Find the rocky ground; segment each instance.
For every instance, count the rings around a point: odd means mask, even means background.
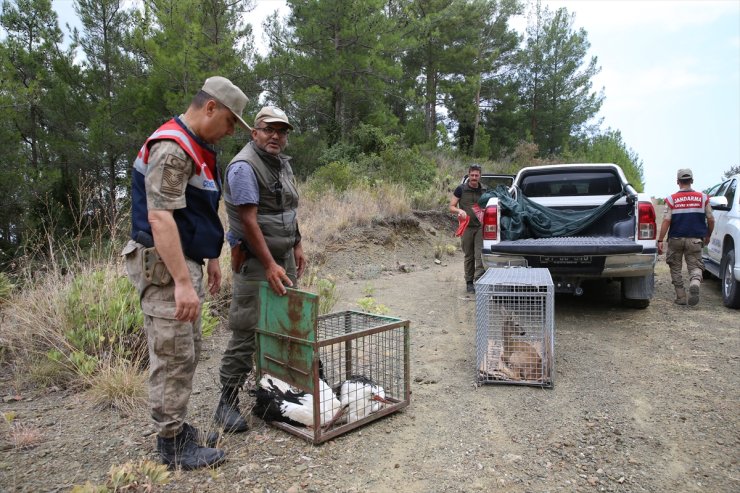
[[[411,406],[316,447],[252,417],[252,429],[247,434],[226,436],[222,443],[229,460],[219,469],[176,473],[161,491],[176,492],[460,492],[483,491],[522,492],[665,492],[734,492],[740,490],[740,408],[738,404],[740,376],[740,328],[737,311],[723,308],[717,280],[703,284],[701,303],[695,307],[675,307],[665,259],[658,264],[656,297],[645,311],[620,307],[618,284],[587,284],[583,297],[555,296],[555,368],[553,389],[506,385],[475,386],[475,299],[465,293],[460,252],[434,260],[434,248],[453,243],[452,226],[439,216],[423,215],[402,223],[378,225],[370,231],[359,231],[327,252],[322,272],[337,275],[340,300],[334,310],[358,309],[356,301],[369,291],[397,317],[411,320]],[[15,411],[17,420],[42,428],[43,443],[26,451],[0,445],[0,491],[67,491],[75,484],[104,481],[110,466],[144,458],[155,459],[153,434],[146,414],[127,416],[93,410],[80,395],[69,391],[25,390],[20,401],[1,402],[1,412]],[[207,428],[217,400],[217,368],[228,333],[221,327],[206,343],[196,379],[189,421]],[[11,379],[0,381],[0,395],[9,396]]]

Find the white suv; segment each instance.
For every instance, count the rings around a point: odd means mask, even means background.
[[[740,252],[740,193],[737,186],[740,181],[740,173],[727,179],[716,190],[710,200],[715,219],[715,226],[709,243],[704,250],[703,258],[706,270],[713,275],[720,279],[722,286],[722,296],[724,305],[731,308],[740,308],[740,260],[738,256]]]

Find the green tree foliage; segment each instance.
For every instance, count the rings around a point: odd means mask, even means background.
[[[501,159],[513,167],[542,160],[603,160],[620,163],[635,184],[642,183],[642,164],[617,131],[599,132],[597,116],[604,95],[592,92],[592,78],[598,73],[597,58],[587,59],[588,37],[565,8],[552,12],[537,3],[524,38],[512,28],[512,19],[523,12],[523,0],[287,0],[290,11],[285,18],[273,14],[264,24],[266,44],[253,38],[249,15],[257,0],[74,0],[79,25],[66,49],[50,0],[2,0],[0,27],[0,137],[5,142],[0,155],[5,163],[17,163],[0,171],[0,268],[4,268],[25,244],[33,244],[40,233],[80,239],[97,226],[108,228],[126,205],[132,161],[142,142],[160,123],[183,111],[206,77],[217,74],[231,78],[251,98],[245,115],[254,115],[263,104],[276,104],[287,111],[295,128],[289,146],[296,174],[321,186],[349,187],[359,183],[400,182],[417,198],[440,180],[433,155],[442,152],[454,161]],[[222,160],[229,160],[245,142],[243,132],[221,141]]]
[[[458,59],[454,71],[440,84],[446,95],[446,106],[449,113],[457,123],[457,145],[460,150],[477,157],[486,158],[491,154],[491,143],[488,133],[480,128],[482,113],[495,113],[499,105],[498,94],[510,81],[515,64],[515,59],[519,42],[519,35],[508,26],[510,18],[522,10],[517,0],[477,0],[466,5],[466,10],[461,14],[470,21],[465,29],[470,35],[469,45],[472,49],[472,57]]]
[[[586,62],[586,53],[590,46],[585,29],[574,30],[574,16],[562,7],[553,13],[537,1],[527,30],[526,43],[522,53],[522,65],[519,73],[524,106],[532,138],[539,148],[542,156],[558,154],[568,146],[571,137],[587,132],[587,123],[595,117],[601,106],[604,96],[591,91],[593,78],[599,71],[596,56]]]
[[[644,188],[643,163],[635,151],[627,147],[622,138],[621,133],[617,130],[607,129],[605,132],[583,139],[575,144],[572,150],[567,151],[563,156],[567,160],[574,162],[603,163],[611,163],[618,164],[623,170],[629,182],[634,186],[637,191],[642,192]]]
[[[14,3],[4,0],[0,17],[0,24],[6,35],[0,46],[0,79],[3,83],[0,89],[3,116],[0,131],[7,147],[0,152],[8,166],[2,171],[1,188],[9,188],[0,200],[7,206],[0,209],[0,255],[6,258],[14,253],[26,237],[33,236],[35,228],[39,226],[50,205],[59,211],[56,234],[64,234],[72,224],[67,210],[66,189],[74,172],[75,160],[70,151],[70,142],[80,142],[74,115],[65,111],[70,88],[63,76],[73,72],[71,53],[60,50],[62,37],[57,18],[49,0],[19,0]]]
[[[455,81],[463,78],[468,73],[467,66],[476,56],[478,49],[476,38],[479,33],[482,13],[477,4],[462,0],[413,0],[408,3],[407,12],[410,24],[408,48],[403,58],[404,72],[421,81],[416,87],[416,99],[420,102],[424,117],[424,134],[427,142],[435,143],[435,132],[438,121],[438,106],[444,102],[444,93],[441,87],[442,82],[446,79],[450,82],[450,90],[466,93],[462,87],[455,87]]]
[[[136,54],[141,72],[146,78],[145,83],[133,82],[139,89],[135,96],[140,127],[140,134],[144,137],[166,119],[183,111],[208,77],[214,75],[221,75],[230,79],[254,99],[260,92],[251,68],[254,62],[252,27],[242,21],[253,5],[252,0],[152,0],[144,2],[143,11],[133,11],[132,48]],[[241,144],[232,138],[220,142],[225,154],[233,155]]]
[[[100,216],[108,218],[108,222],[112,223],[117,215],[118,197],[128,185],[123,182],[129,164],[130,150],[135,148],[140,135],[126,131],[132,126],[133,101],[127,95],[129,76],[135,69],[135,64],[127,50],[127,31],[130,25],[131,13],[123,9],[124,0],[75,0],[75,9],[82,26],[81,31],[74,30],[72,36],[74,43],[84,52],[85,57],[81,64],[82,71],[79,77],[83,87],[88,131],[87,144],[82,150],[88,168],[88,176],[95,176],[93,193],[99,198],[100,208],[107,213]]]
[[[378,113],[388,115],[385,105],[386,80],[400,76],[399,67],[393,64],[391,59],[383,56],[387,38],[393,35],[393,25],[382,10],[383,0],[304,0],[287,2],[292,6],[292,13],[287,23],[293,33],[292,50],[295,54],[293,65],[296,76],[302,80],[294,80],[293,87],[297,98],[308,96],[309,100],[322,103],[320,108],[314,108],[313,118],[309,120],[308,115],[302,115],[303,130],[325,131],[330,145],[346,138],[358,124],[375,118]]]
[[[736,174],[740,174],[740,165],[730,167],[726,172],[725,170],[724,175],[723,173],[724,178],[728,178]]]

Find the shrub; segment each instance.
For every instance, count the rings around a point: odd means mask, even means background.
[[[441,260],[444,255],[453,256],[457,249],[456,245],[450,244],[436,244],[434,251],[434,259]]]
[[[207,338],[211,336],[218,325],[219,321],[218,316],[214,314],[213,309],[212,302],[207,301],[203,303],[201,311],[202,312],[201,319],[201,330],[203,338]]]
[[[371,125],[361,123],[353,132],[353,139],[362,152],[367,153],[376,153],[381,152],[389,148],[397,147],[398,143],[398,137],[388,134],[387,130]]]
[[[333,162],[350,162],[355,160],[359,153],[359,149],[355,146],[349,143],[343,142],[339,142],[326,149],[325,148],[318,159],[319,164],[323,166]]]
[[[324,193],[327,189],[331,189],[342,192],[351,187],[357,181],[356,173],[348,162],[344,161],[333,161],[316,170],[308,182],[312,192],[319,194]]]
[[[145,352],[147,338],[143,332],[143,315],[139,306],[139,295],[127,278],[119,276],[110,269],[98,269],[78,274],[72,282],[66,295],[64,337],[69,346],[68,356],[72,364],[84,375],[90,375],[95,369],[97,361],[108,354],[130,360],[140,360]],[[63,348],[53,348],[59,350]]]
[[[377,302],[373,297],[369,296],[364,297],[359,299],[358,298],[357,303],[363,312],[376,314],[381,315],[385,315],[389,313],[389,308],[382,304]]]
[[[319,278],[317,269],[311,267],[305,278],[305,288],[319,296],[318,307],[318,315],[323,315],[331,312],[331,311],[338,301],[338,294],[336,288],[336,283],[332,277],[323,278]]]
[[[433,182],[436,175],[436,167],[434,162],[421,154],[418,149],[398,148],[386,150],[380,154],[382,165],[380,171],[381,175],[386,177],[390,180],[404,185],[413,190],[426,190]]]

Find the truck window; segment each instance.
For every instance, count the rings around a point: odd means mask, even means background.
[[[724,196],[726,197],[728,205],[731,209],[735,195],[737,184],[737,180],[733,179],[727,188],[725,193]]]
[[[511,186],[513,182],[513,176],[487,176],[483,175],[480,180],[487,188],[491,190],[495,189],[499,185],[503,185],[507,187],[507,188]]]
[[[520,187],[525,196],[532,197],[565,196],[598,196],[602,195],[611,196],[622,191],[621,183],[618,176],[607,171],[583,171],[579,170],[568,173],[543,173],[533,174],[522,177]]]

